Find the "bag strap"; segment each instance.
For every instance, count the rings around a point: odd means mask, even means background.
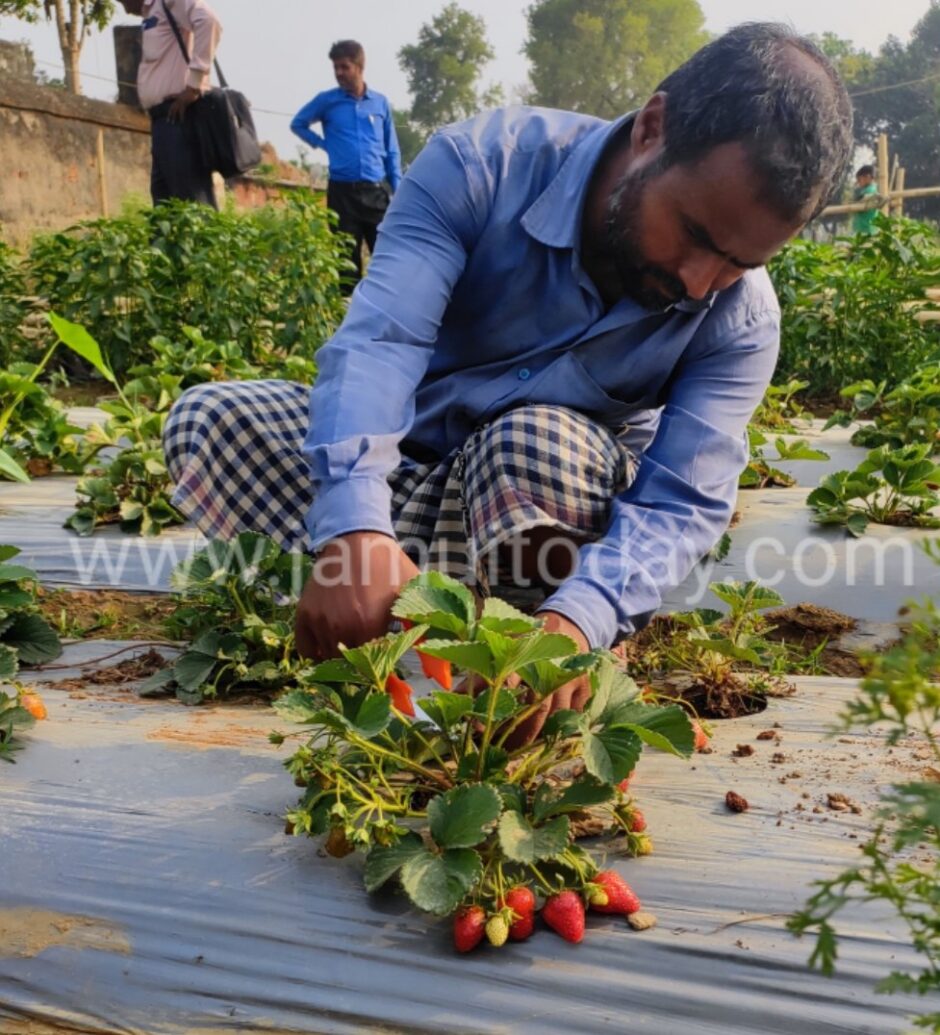
[[[165,0],[161,0],[163,8],[172,30],[185,60],[188,64],[190,60],[190,56],[185,44],[178,24],[172,13],[169,9]],[[219,82],[223,89],[228,89],[229,85],[216,58],[214,65]]]

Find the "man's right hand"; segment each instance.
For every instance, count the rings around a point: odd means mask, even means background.
[[[386,633],[391,617],[391,608],[403,585],[419,573],[418,569],[402,550],[396,540],[381,533],[357,532],[333,540],[324,546],[315,563],[313,573],[303,590],[298,606],[295,625],[297,650],[302,656],[320,659],[336,657],[340,643],[348,647],[357,646]]]

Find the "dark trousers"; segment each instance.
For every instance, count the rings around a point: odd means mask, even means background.
[[[349,282],[350,289],[362,276],[362,245],[364,240],[372,253],[374,251],[378,227],[388,207],[390,199],[389,191],[384,183],[356,182],[343,182],[331,180],[328,185],[327,200],[328,207],[338,215],[338,230],[351,235],[355,239],[350,256],[356,268],[356,277]]]
[[[197,146],[186,123],[170,122],[166,117],[169,101],[151,110],[152,142],[152,160],[151,191],[153,204],[174,198],[198,202],[217,207],[213,187],[211,171],[204,166]]]

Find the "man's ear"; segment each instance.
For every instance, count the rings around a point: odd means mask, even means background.
[[[657,91],[647,102],[636,116],[631,132],[631,152],[636,156],[655,157],[664,145],[665,133],[666,93]]]

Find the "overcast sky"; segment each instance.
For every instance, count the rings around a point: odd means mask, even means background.
[[[367,52],[367,81],[400,108],[408,105],[407,84],[395,58],[401,45],[415,41],[419,28],[444,6],[445,0],[359,0],[355,3],[314,0],[210,0],[225,28],[219,56],[227,78],[250,98],[256,110],[259,135],[273,142],[283,158],[293,158],[301,144],[288,130],[289,117],[317,92],[335,85],[327,57],[330,44],[338,38],[357,38]],[[700,0],[708,29],[717,33],[743,20],[784,20],[805,33],[831,31],[873,51],[891,34],[907,40],[914,25],[930,6],[927,0],[717,0]],[[526,61],[521,52],[526,32],[525,13],[529,0],[460,0],[462,6],[484,17],[496,57],[485,72],[484,81],[503,83],[508,98],[526,81]],[[84,93],[109,100],[115,95],[113,49],[109,32],[90,37],[83,52]],[[48,24],[31,27],[9,16],[0,18],[0,39],[30,41],[41,69],[52,76],[61,75],[61,60],[54,28]],[[314,162],[326,159],[322,152],[309,153]]]

